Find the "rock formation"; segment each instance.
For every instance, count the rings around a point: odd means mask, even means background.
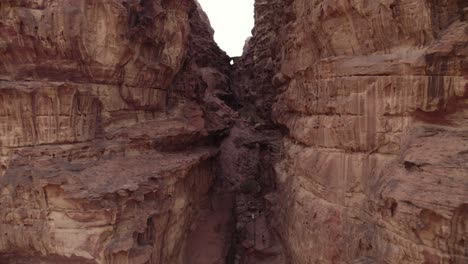
[[[0,185],[0,262],[53,263],[182,263],[188,231],[200,206],[207,197],[217,170],[215,159],[219,135],[229,127],[233,112],[219,99],[229,97],[229,58],[213,43],[213,33],[204,14],[194,1],[180,0],[158,1],[29,0],[25,1],[1,1],[0,6],[0,124],[1,174]]]
[[[288,5],[287,1],[279,0],[265,1],[267,0],[257,0],[255,3],[255,26],[252,31],[253,36],[246,41],[242,57],[236,60],[232,74],[233,86],[233,92],[237,99],[241,113],[247,113],[256,124],[270,123],[272,106],[278,93],[278,88],[287,76],[277,76],[273,86],[272,81],[275,74],[279,69],[281,57],[281,44],[278,40],[281,35],[285,38],[280,30],[286,20],[285,18]]]
[[[230,66],[229,57],[216,46],[208,19],[195,0],[24,0],[0,2],[0,239],[0,263],[268,264],[468,263],[468,2],[459,0],[256,0],[253,36],[247,41],[243,56]]]
[[[468,26],[466,1],[392,0],[385,1],[295,0],[291,1],[275,1],[269,6],[266,1],[257,1],[257,15],[269,8],[257,22],[255,32],[270,31],[273,23],[281,25],[274,33],[274,41],[265,34],[252,36],[255,42],[249,42],[247,53],[272,54],[252,56],[254,66],[240,65],[254,70],[253,76],[266,73],[260,69],[270,60],[276,70],[270,82],[271,91],[277,89],[279,95],[273,109],[273,119],[286,129],[284,140],[284,159],[276,166],[278,191],[275,195],[277,203],[272,209],[275,213],[276,227],[293,263],[468,263],[468,158],[467,154],[468,140]],[[253,96],[269,89],[253,87],[248,82],[243,86],[250,87]],[[261,80],[266,85],[267,77]]]

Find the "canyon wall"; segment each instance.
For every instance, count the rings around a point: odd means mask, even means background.
[[[468,4],[462,0],[256,0],[254,34],[246,43],[243,56],[230,67],[228,58],[213,41],[213,32],[205,15],[195,0],[8,0],[0,2],[0,235],[0,263],[130,263],[134,264],[199,263],[280,264],[343,263],[468,263]]]
[[[286,37],[286,31],[280,31],[285,21],[285,13],[288,12],[288,2],[277,0],[257,0],[255,3],[255,25],[252,31],[252,36],[246,40],[244,48],[243,55],[239,58],[235,59],[233,70],[231,74],[233,83],[233,91],[240,108],[240,113],[248,113],[247,115],[251,117],[250,121],[259,124],[269,123],[271,120],[271,112],[273,103],[278,92],[278,88],[284,81],[285,76],[276,76],[274,83],[276,85],[272,85],[272,78],[278,70],[280,66],[281,54],[280,50],[282,46],[279,40]]]
[[[207,197],[218,169],[215,160],[221,134],[229,128],[233,113],[220,99],[230,98],[229,79],[229,58],[213,43],[213,33],[206,16],[194,0],[119,1],[69,0],[9,0],[0,2],[0,234],[0,263],[183,263],[187,235],[199,207]]]
[[[258,79],[245,77],[235,89],[237,95],[252,95],[254,103],[266,100],[264,90],[279,94],[273,104],[272,117],[284,132],[284,158],[276,166],[277,193],[271,195],[272,223],[285,245],[290,262],[297,264],[322,263],[468,263],[468,46],[468,5],[466,1],[444,0],[440,1],[420,0],[279,0],[275,1],[256,1],[256,23],[254,33],[237,68],[249,72]]]

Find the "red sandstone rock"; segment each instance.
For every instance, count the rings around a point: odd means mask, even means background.
[[[294,263],[468,263],[468,216],[468,160],[465,154],[468,144],[468,102],[467,63],[468,24],[462,13],[467,6],[465,1],[436,1],[414,0],[388,1],[316,1],[294,0],[287,11],[276,11],[294,14],[292,20],[282,27],[287,33],[278,40],[281,44],[281,73],[292,78],[279,89],[283,91],[274,107],[274,118],[288,129],[284,142],[286,158],[277,167],[279,192],[277,216],[281,223],[278,228]]]
[[[242,55],[231,69],[228,57],[215,45],[208,19],[193,0],[94,1],[90,0],[8,0],[0,2],[0,235],[0,263],[212,263],[277,264],[340,263],[468,263],[468,48],[467,3],[455,0],[285,0],[256,0],[256,25]],[[239,108],[239,115],[224,103]],[[236,127],[227,131],[234,120]]]
[[[217,147],[215,137],[229,127],[233,113],[222,101],[230,95],[228,83],[229,59],[213,42],[213,33],[205,16],[194,1],[125,1],[57,0],[31,1],[1,1],[0,6],[0,187],[0,263],[6,263],[156,263],[181,263],[185,258],[185,246],[190,228],[201,205],[205,203],[215,175]]]

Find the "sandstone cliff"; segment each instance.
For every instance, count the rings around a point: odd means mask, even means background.
[[[468,140],[468,39],[467,2],[450,0],[437,1],[421,0],[344,1],[338,0],[321,1],[295,0],[288,3],[287,10],[275,10],[283,25],[277,33],[280,61],[272,84],[282,83],[279,97],[274,106],[274,119],[288,130],[284,139],[285,157],[277,167],[278,204],[274,207],[279,231],[293,263],[468,263],[468,158],[467,154]],[[256,27],[268,27],[264,22]]]
[[[228,58],[213,41],[213,32],[206,16],[194,0],[24,0],[0,2],[0,208],[0,263],[102,263],[267,264],[468,263],[468,4],[462,0],[257,0],[255,4],[255,26],[241,58],[231,67]]]
[[[217,136],[230,126],[232,111],[220,100],[230,96],[228,73],[230,60],[213,42],[213,34],[206,17],[194,1],[181,0],[149,1],[40,0],[12,1],[0,2],[0,149],[1,153],[0,188],[0,256],[2,262],[53,263],[182,263],[187,232],[202,201],[206,199],[217,169],[214,157],[217,152]]]

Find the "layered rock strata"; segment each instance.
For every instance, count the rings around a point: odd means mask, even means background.
[[[220,98],[229,98],[229,59],[213,42],[213,34],[206,17],[194,1],[149,1],[31,0],[27,1],[1,1],[0,6],[0,148],[1,153],[0,190],[0,258],[8,263],[35,261],[45,263],[182,263],[189,229],[200,206],[206,200],[217,170],[215,159],[220,134],[229,127],[232,112]]]
[[[207,17],[193,0],[92,1],[88,0],[9,0],[0,2],[0,188],[0,262],[13,263],[295,263],[468,263],[468,4],[459,0],[350,0],[257,0],[253,36],[246,43],[244,54],[231,69],[228,57],[215,45]],[[239,107],[239,116],[226,105]],[[235,119],[235,127],[227,131]]]
[[[279,97],[274,105],[273,118],[282,127],[286,128],[284,141],[285,157],[277,167],[278,204],[273,207],[278,222],[277,228],[293,263],[464,263],[468,261],[467,227],[468,219],[468,171],[466,154],[468,143],[468,93],[467,4],[463,1],[390,0],[386,1],[315,1],[280,1],[286,9],[272,11],[264,16],[283,21],[275,40],[257,43],[253,51],[247,48],[247,54],[268,50],[272,55],[265,59],[253,61],[255,66],[241,65],[264,73],[259,66],[270,59],[280,64],[269,85],[273,88],[278,85]],[[264,37],[257,32],[271,27],[271,19],[257,19],[254,39]],[[259,96],[265,88],[258,88]],[[257,10],[262,10],[258,0]]]

